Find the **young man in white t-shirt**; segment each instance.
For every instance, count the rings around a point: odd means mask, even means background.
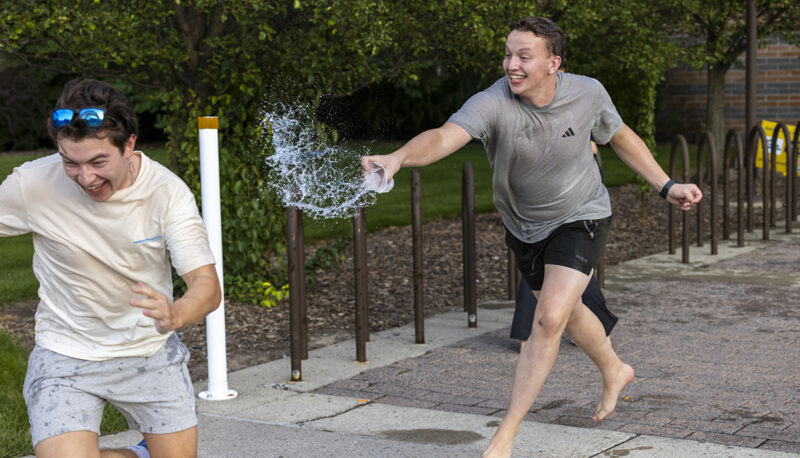
[[[368,171],[373,161],[382,164],[390,178],[402,167],[420,167],[450,155],[476,137],[483,143],[493,168],[494,201],[507,229],[506,241],[517,257],[518,267],[538,298],[530,340],[521,352],[515,371],[508,410],[483,456],[509,457],[522,420],[535,400],[553,366],[564,329],[601,370],[604,391],[593,418],[599,422],[614,410],[619,393],[634,378],[634,369],[618,359],[599,320],[579,301],[604,247],[611,220],[610,202],[592,155],[590,141],[609,143],[622,160],[642,177],[664,198],[688,211],[703,197],[695,184],[675,184],[660,167],[643,141],[622,121],[604,88],[594,79],[558,72],[567,40],[557,25],[547,18],[529,17],[511,23],[503,64],[505,76],[489,88],[473,96],[443,126],[423,132],[390,155],[363,157],[362,168]]]
[[[36,325],[36,344],[31,354],[23,392],[27,403],[35,454],[40,457],[146,456],[144,445],[127,450],[98,450],[99,425],[105,403],[110,401],[126,418],[130,426],[141,431],[153,456],[197,456],[197,433],[194,394],[187,368],[188,351],[173,331],[201,320],[221,303],[220,285],[204,227],[194,197],[186,185],[170,171],[135,149],[137,122],[124,96],[115,88],[100,81],[81,79],[68,82],[46,124],[59,153],[20,165],[0,186],[0,237],[32,232],[34,245],[33,270],[40,283]],[[171,264],[188,285],[184,295],[173,300]]]

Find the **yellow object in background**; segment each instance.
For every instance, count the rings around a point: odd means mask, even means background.
[[[778,136],[776,147],[777,151],[776,162],[776,171],[785,176],[787,164],[787,152],[788,144],[793,140],[795,125],[787,125],[790,138],[784,140],[782,128],[777,132]],[[772,145],[772,136],[775,132],[775,128],[778,123],[770,121],[762,121],[761,125],[765,132],[767,137],[767,150],[771,149]],[[764,163],[762,155],[762,145],[759,139],[755,164],[759,168],[764,168]],[[797,171],[799,177],[800,175],[800,157],[798,157],[797,164],[798,168]],[[798,152],[793,152],[797,156]]]

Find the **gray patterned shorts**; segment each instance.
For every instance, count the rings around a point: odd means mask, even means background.
[[[72,358],[35,346],[30,356],[23,392],[28,409],[33,446],[45,439],[63,433],[86,430],[98,433],[105,403],[109,402],[124,415],[130,427],[144,433],[161,434],[182,431],[197,424],[194,393],[187,366],[189,351],[174,332],[160,350],[151,356],[118,358],[102,361],[90,361]]]

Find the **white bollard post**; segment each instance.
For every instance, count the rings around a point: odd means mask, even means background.
[[[208,365],[208,390],[199,393],[198,397],[205,400],[224,400],[236,398],[238,392],[228,389],[227,377],[224,294],[220,198],[218,124],[218,117],[198,117],[200,164],[201,184],[202,216],[207,230],[210,247],[216,262],[215,266],[222,290],[222,300],[218,309],[206,316]]]

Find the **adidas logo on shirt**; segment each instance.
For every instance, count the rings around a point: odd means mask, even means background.
[[[562,138],[566,137],[570,137],[575,136],[575,134],[571,127],[562,135]]]

